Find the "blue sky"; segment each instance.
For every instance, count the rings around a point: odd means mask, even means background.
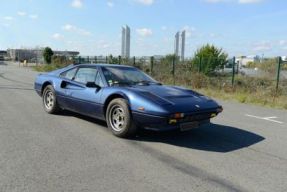
[[[190,57],[198,47],[207,43],[211,43],[223,48],[230,55],[251,55],[255,54],[269,56],[287,55],[287,26],[286,22],[287,14],[287,0],[282,0],[2,0],[0,8],[0,49],[24,47],[28,48],[50,46],[56,50],[75,50],[80,51],[82,55],[104,55],[111,54],[120,55],[121,27],[126,24],[131,27],[131,55],[141,56],[146,55],[168,54],[173,52],[174,36],[177,31],[185,29],[187,31],[186,56]]]

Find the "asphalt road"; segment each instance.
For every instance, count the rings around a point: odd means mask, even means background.
[[[42,108],[41,99],[33,90],[33,81],[37,73],[28,68],[10,64],[6,65],[2,63],[0,67],[0,192],[51,191],[55,192],[66,191],[98,191],[133,192],[164,191],[168,192],[187,191],[287,191],[287,111],[266,108],[230,102],[222,102],[225,111],[218,117],[213,120],[212,126],[208,126],[188,132],[179,133],[175,132],[157,133],[146,131],[141,132],[135,139],[129,140],[116,138],[107,129],[105,123],[68,112],[58,115],[48,115]]]

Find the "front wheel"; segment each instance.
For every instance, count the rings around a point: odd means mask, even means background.
[[[125,138],[135,135],[137,129],[135,124],[132,119],[130,111],[126,100],[124,99],[119,98],[112,100],[109,104],[107,108],[106,117],[108,127],[109,127],[114,135]]]
[[[56,113],[61,110],[60,109],[57,103],[55,91],[52,85],[47,85],[49,86],[46,86],[43,92],[42,98],[43,100],[43,104],[44,110],[48,113],[52,114]]]

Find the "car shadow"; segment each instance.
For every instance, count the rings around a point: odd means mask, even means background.
[[[107,125],[105,121],[93,118],[88,116],[82,115],[78,113],[66,110],[62,110],[61,112],[56,115],[67,116],[75,117],[77,118],[88,121],[107,128]]]
[[[200,128],[191,130],[186,132],[175,131],[163,132],[157,132],[144,130],[140,131],[138,135],[133,140],[141,141],[156,142],[165,143],[171,145],[193,149],[207,151],[216,152],[220,152],[224,153],[232,151],[251,146],[264,140],[265,138],[261,136],[251,132],[241,129],[229,126],[217,124],[209,124]]]
[[[265,138],[257,134],[241,129],[229,126],[211,123],[196,129],[184,132],[176,131],[159,132],[147,130],[140,130],[136,136],[129,139],[133,141],[144,142],[153,142],[164,143],[175,146],[193,149],[214,152],[219,152],[224,153],[248,147],[264,140]],[[99,120],[72,112],[64,110],[59,114],[65,116],[71,116],[91,122],[106,128],[107,126],[106,121]]]

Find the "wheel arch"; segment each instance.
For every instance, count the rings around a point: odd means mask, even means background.
[[[120,98],[124,99],[128,102],[128,106],[130,109],[130,103],[129,99],[126,94],[125,94],[121,92],[116,92],[118,93],[114,93],[107,97],[107,98],[104,103],[103,113],[106,118],[106,114],[107,108],[110,102],[115,99]]]
[[[48,81],[44,82],[41,88],[41,97],[43,94],[44,90],[48,85],[52,85],[52,82]]]

